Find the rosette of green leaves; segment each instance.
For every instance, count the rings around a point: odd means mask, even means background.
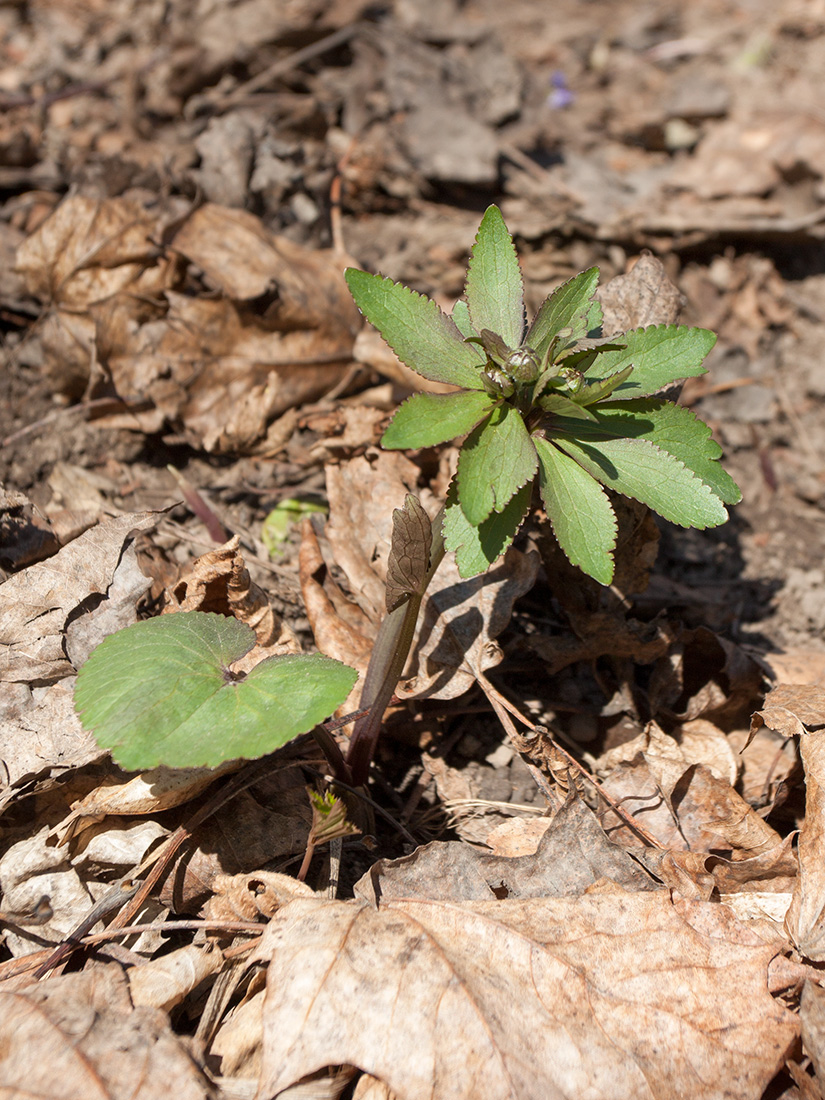
[[[603,338],[601,306],[594,298],[600,272],[594,267],[572,278],[546,299],[528,328],[525,318],[522,278],[514,245],[497,206],[485,212],[472,250],[463,298],[448,316],[434,302],[389,279],[350,268],[345,276],[358,307],[407,366],[431,381],[457,386],[454,393],[415,393],[399,407],[381,440],[387,448],[422,448],[465,436],[445,507],[444,532],[446,547],[456,552],[460,575],[470,577],[484,571],[506,550],[527,514],[535,479],[555,534],[569,560],[603,584],[612,582],[616,521],[606,488],[636,499],[676,524],[704,529],[726,521],[726,505],[740,500],[740,490],[718,462],[721,451],[706,425],[689,411],[656,394],[675,381],[705,373],[702,363],[715,342],[713,332],[679,325],[650,326]]]

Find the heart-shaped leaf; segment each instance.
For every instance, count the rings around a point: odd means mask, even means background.
[[[358,676],[352,668],[319,654],[270,657],[260,662],[243,680],[234,679],[229,668],[255,646],[255,631],[237,620],[212,613],[181,612],[144,621],[113,634],[97,647],[78,674],[74,701],[84,727],[93,732],[100,746],[110,749],[115,760],[126,770],[150,769],[161,764],[171,767],[216,766],[230,759],[261,757],[314,727],[344,701]]]

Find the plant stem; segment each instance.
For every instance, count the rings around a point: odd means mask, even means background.
[[[384,713],[404,670],[414,638],[419,613],[423,597],[445,553],[442,529],[444,511],[443,506],[432,523],[433,536],[429,566],[419,591],[412,594],[408,600],[387,614],[380,626],[365,678],[360,705],[370,711],[355,722],[346,760],[352,774],[353,785],[358,786],[365,784],[375,751]]]

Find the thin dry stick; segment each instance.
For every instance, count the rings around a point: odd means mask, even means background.
[[[498,716],[500,709],[510,712],[529,729],[535,734],[546,737],[556,751],[564,757],[566,763],[595,788],[600,796],[622,821],[631,830],[650,847],[662,850],[662,845],[652,837],[636,819],[619,805],[604,789],[597,779],[550,735],[543,727],[537,727],[518,711],[483,675],[478,676],[478,681]],[[524,739],[518,733],[510,720],[505,727],[517,746],[524,743]]]

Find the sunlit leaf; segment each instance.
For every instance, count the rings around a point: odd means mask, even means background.
[[[538,453],[540,478],[540,491],[550,521],[559,544],[570,561],[602,584],[610,584],[613,576],[613,551],[616,540],[616,520],[607,495],[599,484],[575,461],[551,443],[536,437],[534,441]]]
[[[502,404],[496,408],[488,420],[474,429],[462,447],[458,467],[458,486],[459,498],[466,517],[471,524],[478,525],[494,511],[500,512],[520,488],[533,479],[537,469],[537,459],[534,447],[519,412],[510,405]]]
[[[477,527],[469,523],[458,501],[457,482],[454,478],[447,495],[443,526],[446,549],[455,552],[460,575],[466,579],[482,573],[504,553],[512,542],[528,511],[532,490],[532,482],[521,488],[500,513],[494,512]]]
[[[515,248],[500,211],[496,206],[490,206],[485,213],[479,228],[472,251],[466,279],[466,298],[473,327],[479,332],[486,328],[500,336],[509,348],[518,348],[521,343],[524,325],[523,286],[521,273]]]
[[[211,613],[181,612],[146,620],[113,634],[97,647],[78,673],[74,701],[83,725],[125,770],[151,769],[161,764],[174,767],[216,766],[233,758],[256,758],[270,752],[308,730],[330,715],[346,698],[358,675],[353,669],[320,654],[271,657],[261,661],[243,680],[234,680],[229,668],[255,646],[255,631],[235,619]]]
[[[465,390],[448,394],[417,393],[405,400],[397,410],[382,438],[382,445],[389,449],[414,448],[433,446],[467,433],[489,414],[496,405],[497,398],[483,391],[475,390]]]
[[[678,380],[708,373],[701,364],[716,342],[716,335],[708,330],[675,325],[660,325],[632,330],[622,334],[621,341],[627,345],[622,349],[602,351],[587,371],[587,381],[608,376],[630,365],[634,368],[632,373],[612,394],[613,401],[648,396]]]
[[[702,529],[719,525],[727,520],[727,512],[719,498],[681,462],[645,439],[607,439],[586,442],[553,432],[551,437],[592,476],[606,486],[647,505],[666,519],[681,526]]]
[[[570,336],[566,338],[566,342],[578,340],[597,330],[601,322],[601,307],[591,300],[598,284],[599,269],[594,267],[577,275],[556,289],[541,305],[525,337],[525,344],[533,349],[540,357],[544,355],[554,338],[563,329],[570,329]]]
[[[367,319],[381,334],[402,362],[425,378],[470,389],[481,389],[480,370],[484,363],[483,353],[472,344],[466,343],[452,319],[442,312],[435,302],[389,279],[350,267],[344,275],[356,304]]]

